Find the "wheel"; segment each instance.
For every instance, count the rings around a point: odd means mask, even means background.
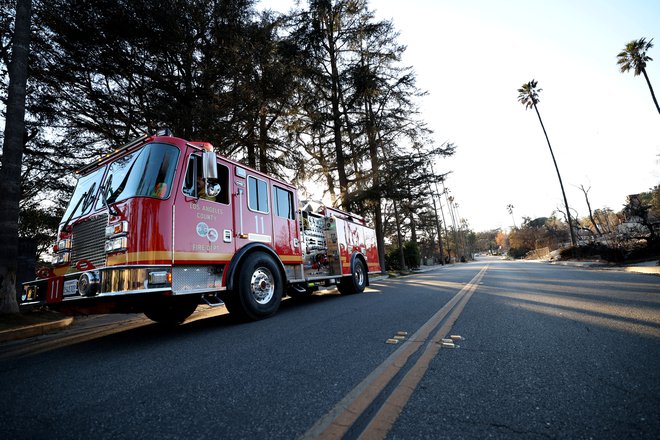
[[[354,294],[363,292],[367,283],[367,272],[364,264],[362,260],[358,258],[356,258],[353,263],[352,274],[349,276],[342,277],[340,284],[337,287],[341,294]]]
[[[239,269],[235,283],[235,291],[228,295],[231,299],[227,304],[228,310],[232,313],[251,320],[263,319],[272,315],[278,310],[283,294],[283,281],[279,268],[272,257],[261,252],[257,252],[248,256]]]
[[[145,307],[144,314],[150,319],[160,324],[168,326],[174,326],[180,324],[194,312],[198,303],[197,298],[167,298],[169,299],[156,302]]]

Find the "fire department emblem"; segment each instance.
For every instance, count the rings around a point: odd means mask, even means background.
[[[207,237],[209,230],[208,226],[205,222],[201,222],[197,224],[196,229],[197,234],[201,237]]]

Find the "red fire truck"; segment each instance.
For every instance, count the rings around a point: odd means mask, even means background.
[[[309,295],[320,285],[336,285],[341,294],[361,293],[368,284],[369,274],[381,271],[374,231],[361,217],[316,203],[299,202],[295,187],[216,154],[209,143],[184,141],[165,132],[139,138],[80,170],[77,185],[59,227],[52,268],[41,270],[35,281],[25,283],[19,299],[22,305],[44,305],[72,314],[143,312],[154,321],[170,324],[180,323],[193,313],[198,304],[225,305],[231,314],[250,320],[265,318],[276,312],[284,295],[297,296]]]

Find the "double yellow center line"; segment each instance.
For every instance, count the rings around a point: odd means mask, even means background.
[[[300,439],[341,439],[352,428],[355,423],[372,405],[376,399],[397,374],[404,368],[409,358],[423,347],[424,351],[386,398],[376,413],[359,436],[362,439],[381,439],[385,438],[427,370],[430,362],[437,354],[441,347],[442,340],[449,332],[479,284],[488,268],[486,264],[476,276],[397,350],[393,353],[368,376],[341,400],[333,409],[320,419],[304,435]],[[440,327],[429,341],[429,334],[442,323]]]

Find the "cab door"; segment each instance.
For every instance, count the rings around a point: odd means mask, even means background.
[[[228,262],[234,254],[233,233],[234,229],[231,208],[231,175],[229,166],[220,160],[217,164],[218,178],[216,183],[220,185],[220,193],[213,195],[207,195],[205,183],[201,180],[202,172],[201,155],[195,152],[189,156],[182,188],[178,188],[177,201],[174,214],[174,245],[173,264],[220,264]]]

